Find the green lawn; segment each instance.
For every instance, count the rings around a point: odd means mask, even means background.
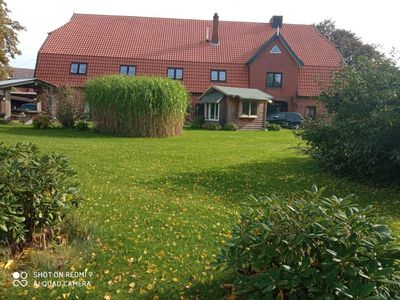
[[[347,195],[354,192],[360,205],[375,204],[384,216],[392,217],[391,225],[400,234],[399,195],[395,190],[375,188],[335,177],[319,169],[315,162],[293,149],[300,143],[289,130],[277,132],[233,132],[185,131],[181,137],[154,139],[108,137],[91,132],[56,129],[40,131],[18,125],[0,126],[0,141],[9,144],[17,142],[35,142],[43,152],[57,152],[65,154],[77,171],[85,199],[78,213],[83,222],[95,225],[97,238],[89,253],[82,253],[82,257],[89,257],[74,267],[78,271],[87,270],[95,274],[91,280],[94,289],[78,287],[74,289],[16,288],[10,286],[7,290],[8,295],[20,294],[21,298],[54,299],[70,292],[70,299],[102,299],[107,292],[114,299],[151,299],[157,295],[161,299],[178,299],[183,295],[187,298],[199,298],[214,299],[224,294],[219,285],[230,280],[229,274],[215,271],[209,266],[232,225],[237,221],[241,203],[248,195],[293,194],[300,193],[315,183],[319,186],[327,186],[327,194]],[[134,283],[134,288],[130,290],[130,283]]]

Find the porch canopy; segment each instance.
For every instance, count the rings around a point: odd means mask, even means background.
[[[201,103],[219,103],[224,96],[228,96],[234,98],[238,98],[241,100],[248,100],[267,101],[268,103],[272,103],[272,96],[268,94],[257,89],[249,88],[243,88],[220,86],[212,86],[199,98]]]
[[[31,88],[35,90],[39,90],[55,88],[56,86],[50,83],[40,80],[36,78],[27,78],[23,79],[16,79],[6,80],[0,81],[0,90],[4,96],[5,104],[5,118],[11,117],[11,90],[14,88]],[[3,106],[1,104],[0,108]]]

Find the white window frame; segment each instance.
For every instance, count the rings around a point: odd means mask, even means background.
[[[203,104],[205,105],[204,114],[205,112],[205,120],[210,121],[219,121],[220,111],[220,104],[218,103],[207,103]],[[214,118],[211,118],[211,106],[214,105],[215,105],[214,111]],[[216,114],[215,112],[216,110],[217,112]]]
[[[251,100],[242,100],[241,102],[240,100],[239,114],[239,118],[257,118],[258,116],[258,111],[259,101]],[[250,114],[244,114],[243,111],[243,104],[246,102],[250,103],[249,104],[249,112]],[[257,107],[256,113],[255,115],[251,114],[251,108],[251,107],[253,103],[256,103]]]

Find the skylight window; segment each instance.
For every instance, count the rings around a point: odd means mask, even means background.
[[[282,53],[281,50],[278,45],[274,45],[270,52],[270,53],[275,54],[280,54]]]

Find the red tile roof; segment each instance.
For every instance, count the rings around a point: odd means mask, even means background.
[[[330,84],[334,72],[338,70],[338,67],[316,66],[305,66],[300,69],[299,73],[298,84],[298,95],[301,96],[311,97],[315,97],[319,96],[320,92]]]
[[[169,61],[215,63],[226,64],[244,64],[255,54],[259,48],[275,34],[276,30],[268,23],[261,23],[226,21],[219,21],[219,46],[205,42],[207,26],[212,30],[212,20],[196,20],[98,15],[82,14],[74,14],[69,22],[55,31],[51,32],[40,50],[40,54],[57,54],[92,57],[107,57]],[[320,70],[323,77],[327,69],[337,68],[341,62],[341,57],[335,46],[321,36],[313,25],[297,25],[284,23],[280,32],[291,48],[304,64],[304,71],[300,72],[299,81],[299,89],[302,93],[315,92],[315,83],[306,78],[311,71],[307,66],[319,66],[311,69],[315,76]]]
[[[34,76],[34,69],[24,68],[12,68],[12,73],[10,77],[10,79],[20,79],[33,78]]]
[[[213,46],[205,42],[207,24],[212,27],[212,20],[194,20],[117,16],[74,14],[69,22],[49,35],[48,39],[42,48],[40,53],[68,54],[88,56],[119,57],[186,61],[232,63],[246,63],[262,44],[270,38],[277,31],[268,23],[259,23],[224,21],[219,21],[219,32],[220,42],[219,46]],[[334,46],[318,34],[313,25],[302,25],[284,24],[281,33],[296,53],[303,61],[305,65],[337,66],[340,61],[340,55]]]

